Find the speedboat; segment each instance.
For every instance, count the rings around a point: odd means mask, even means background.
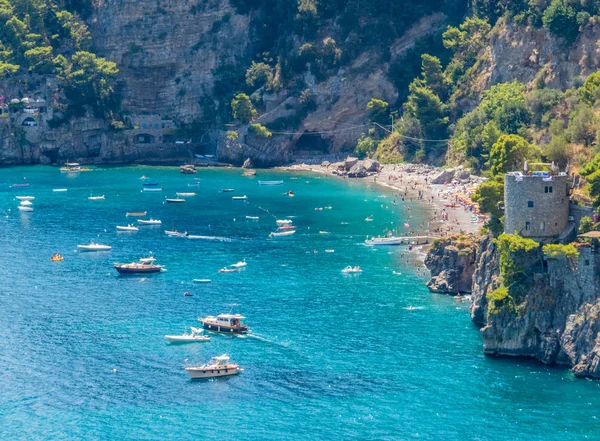
[[[186,232],[182,232],[165,230],[165,234],[172,237],[184,237],[188,236],[188,233]]]
[[[279,225],[287,225],[292,224],[293,221],[289,219],[285,219],[281,220],[276,220],[276,223]]]
[[[30,201],[35,199],[35,197],[33,196],[16,196],[16,200],[17,199],[21,201]]]
[[[211,283],[211,280],[209,279],[193,279],[193,282],[196,283]]]
[[[166,201],[168,203],[182,203],[186,202],[186,200],[182,198],[167,198]]]
[[[108,251],[112,249],[113,248],[109,245],[105,245],[96,243],[92,241],[91,241],[89,245],[77,245],[78,249],[82,251]]]
[[[258,181],[259,185],[281,185],[283,184],[283,180],[265,181],[260,180]]]
[[[158,273],[162,271],[164,267],[161,265],[157,265],[153,263],[135,262],[125,264],[114,264],[114,268],[120,273],[118,274],[126,275],[143,274],[147,274]]]
[[[190,327],[191,333],[184,332],[182,335],[164,335],[165,339],[170,343],[184,343],[203,342],[210,341],[210,337],[203,335],[204,330],[198,328]]]
[[[273,237],[290,236],[294,234],[295,234],[296,230],[287,230],[285,231],[278,231],[270,233],[270,236]]]
[[[117,231],[121,231],[134,232],[139,231],[139,228],[132,225],[133,224],[129,224],[126,226],[118,226],[116,227]]]
[[[242,261],[241,261],[231,265],[230,266],[234,268],[242,268],[247,266],[247,262],[244,260]]]
[[[259,220],[259,217],[257,216],[246,216],[246,219],[251,220]]]
[[[34,210],[33,207],[23,205],[19,205],[17,208],[21,211],[26,212],[32,212]]]
[[[232,200],[246,200],[247,198],[247,196],[245,195],[243,196],[236,196],[232,197]]]
[[[235,363],[231,363],[228,355],[225,354],[220,356],[214,357],[207,363],[201,365],[184,367],[185,369],[191,377],[193,379],[202,379],[219,377],[235,375],[242,371],[239,365]]]
[[[159,192],[164,190],[160,187],[144,187],[143,190],[145,192]]]
[[[27,183],[17,183],[12,185],[13,188],[29,187],[29,184]]]
[[[148,220],[140,219],[138,219],[137,222],[142,225],[161,225],[163,221],[159,220],[155,220],[152,218]]]
[[[99,196],[92,196],[88,197],[88,200],[104,200],[105,198],[105,196],[103,195]]]
[[[374,220],[370,217],[372,216],[368,216],[365,220],[365,221],[370,222],[371,222]]]
[[[57,188],[52,190],[54,192],[67,192],[67,189],[65,188]]]
[[[20,202],[20,206],[29,207],[33,205],[31,201],[27,200],[24,200]]]
[[[61,261],[63,260],[63,256],[61,254],[57,253],[51,256],[51,261],[56,262]]]
[[[361,273],[362,271],[362,270],[359,266],[351,267],[353,266],[348,266],[342,270],[342,273],[346,274],[350,274]]]
[[[225,268],[219,270],[218,272],[221,273],[234,273],[238,272],[238,269],[234,269],[228,268],[225,267]]]
[[[209,316],[197,319],[202,323],[205,330],[227,333],[246,334],[248,331],[248,326],[240,322],[247,317],[245,317],[239,314],[221,314],[217,316]]]
[[[392,246],[401,245],[403,242],[403,238],[392,236],[386,237],[373,237],[370,239],[365,240],[365,244],[369,246]]]
[[[138,217],[142,216],[146,216],[147,212],[145,211],[141,211],[137,212],[126,212],[126,216]]]
[[[196,193],[194,192],[178,192],[177,191],[176,196],[183,197],[191,197],[196,196]]]

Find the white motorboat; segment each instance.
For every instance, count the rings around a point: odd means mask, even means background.
[[[160,187],[144,187],[143,190],[145,192],[160,192],[164,190]]]
[[[373,237],[370,239],[365,240],[365,244],[369,246],[395,246],[400,245],[405,241],[401,237],[389,236],[387,237]]]
[[[289,219],[285,219],[281,220],[276,220],[276,223],[279,225],[288,225],[292,224],[293,221]]]
[[[168,236],[173,237],[184,237],[188,236],[188,233],[186,232],[173,231],[165,230],[165,234]]]
[[[353,266],[348,266],[342,270],[342,273],[347,274],[352,274],[361,273],[362,271],[362,270],[359,266],[351,267]]]
[[[247,262],[244,260],[242,261],[241,261],[231,265],[230,266],[234,268],[242,268],[247,266]]]
[[[65,188],[57,188],[52,190],[54,192],[67,192],[67,189]]]
[[[211,280],[209,279],[193,279],[193,282],[196,283],[211,283]]]
[[[184,332],[182,335],[164,335],[165,339],[170,343],[184,343],[203,342],[210,341],[210,337],[203,335],[204,330],[198,328],[190,327],[191,333]]]
[[[20,206],[23,206],[28,207],[33,205],[31,201],[27,200],[23,200],[20,202]]]
[[[259,217],[257,216],[246,216],[246,219],[251,220],[259,220]]]
[[[30,201],[35,199],[35,197],[33,196],[16,196],[16,200],[17,199],[21,201]]]
[[[279,231],[273,232],[270,234],[271,237],[275,237],[290,236],[294,234],[295,234],[296,230],[287,230],[283,231]]]
[[[34,210],[33,207],[26,206],[20,205],[19,204],[18,208],[20,211],[27,212],[32,212]]]
[[[176,196],[183,197],[191,197],[196,196],[196,193],[194,192],[176,192]]]
[[[77,245],[78,249],[82,251],[108,251],[112,249],[113,248],[109,245],[105,245],[96,243],[92,241],[91,241],[89,245]]]
[[[247,196],[245,195],[243,196],[234,196],[233,195],[232,200],[246,200],[247,198]]]
[[[283,180],[265,181],[260,180],[258,181],[259,185],[281,185],[283,184]]]
[[[217,316],[209,316],[197,319],[202,323],[205,330],[224,333],[244,334],[248,333],[249,329],[247,325],[241,322],[245,317],[239,314],[221,314]]]
[[[88,197],[88,200],[94,201],[95,200],[104,200],[105,198],[105,196],[103,195],[99,196],[92,196]]]
[[[220,356],[214,357],[207,363],[197,366],[188,366],[184,368],[193,379],[202,379],[219,377],[235,375],[242,371],[239,365],[235,363],[231,363],[228,355],[225,354]]]
[[[162,221],[160,220],[156,220],[152,218],[148,220],[140,219],[138,219],[137,222],[141,225],[161,225],[162,223]]]
[[[118,226],[116,227],[117,231],[121,231],[134,232],[139,231],[139,228],[130,224],[126,225],[128,226]]]
[[[169,203],[185,203],[186,201],[185,199],[181,198],[166,198],[166,202]]]

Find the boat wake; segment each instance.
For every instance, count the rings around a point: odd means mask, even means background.
[[[281,342],[274,340],[269,339],[259,335],[251,333],[244,335],[239,335],[238,337],[248,338],[252,338],[263,342],[287,348],[291,345],[291,342]]]
[[[232,239],[224,237],[213,236],[193,235],[189,235],[185,237],[188,239],[195,240],[209,240],[225,242],[232,242]]]
[[[426,308],[422,306],[408,306],[410,307],[405,307],[402,309],[410,311],[417,310],[423,310]]]

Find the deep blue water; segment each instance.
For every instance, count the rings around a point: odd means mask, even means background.
[[[401,440],[572,440],[600,438],[600,382],[575,379],[568,371],[527,361],[489,359],[482,355],[480,335],[469,319],[467,304],[429,293],[411,265],[399,257],[404,250],[372,249],[362,245],[365,236],[407,221],[380,189],[329,178],[264,171],[256,178],[242,177],[240,170],[199,170],[200,187],[187,187],[194,178],[173,168],[144,167],[103,169],[70,177],[50,167],[0,169],[0,440],[171,439],[307,440],[344,439]],[[228,312],[234,302],[254,332],[247,338],[213,335],[211,343],[169,346],[162,335],[198,325],[197,316]],[[227,379],[193,382],[182,368],[186,362],[200,362],[226,351],[246,369],[241,375]],[[152,252],[169,271],[146,278],[119,278],[111,263],[135,260]],[[129,223],[125,211],[142,210],[163,221],[163,227],[142,227],[138,233],[117,233],[114,226]],[[276,222],[258,206],[281,218],[292,215],[299,232],[292,238],[267,239]],[[232,239],[228,242],[166,238],[164,228]],[[93,239],[114,246],[108,253],[78,253],[75,246]],[[194,191],[199,194],[184,204],[164,204],[164,198],[178,191]],[[19,213],[15,195],[35,195],[34,213]],[[161,183],[164,193],[140,193],[143,174]],[[247,270],[236,274],[217,274],[218,269],[246,258]],[[360,265],[365,272],[354,277],[340,274],[345,265]],[[260,187],[256,179],[284,179],[284,186]],[[238,195],[248,194],[248,202],[231,200],[232,193],[219,193],[225,187],[235,188]],[[426,214],[414,204],[412,225]],[[192,278],[211,278],[211,285],[192,284]],[[105,201],[87,201],[89,194],[106,194]],[[64,262],[49,262],[55,251],[64,254]],[[9,188],[27,177],[30,188]],[[246,221],[245,215],[260,216],[258,221]],[[69,188],[67,193],[52,193],[58,187]],[[314,211],[331,204],[332,210]],[[292,188],[295,198],[283,194]],[[375,222],[363,221],[371,214]]]

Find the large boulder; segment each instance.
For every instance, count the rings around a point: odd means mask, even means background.
[[[325,162],[324,160],[321,164],[321,166],[326,167],[328,167],[332,164],[330,162],[325,160]]]
[[[470,172],[468,169],[464,169],[461,165],[456,171],[454,175],[454,178],[462,181],[468,179],[470,176]]]
[[[444,184],[449,183],[454,179],[455,171],[454,169],[446,169],[441,171],[438,174],[432,178],[431,183],[432,184]]]
[[[357,162],[348,172],[348,176],[354,178],[362,178],[367,176],[368,172],[364,165],[365,164],[361,161],[362,162]]]
[[[349,155],[344,161],[344,166],[347,171],[348,171],[358,163],[359,159],[354,157],[350,157]]]
[[[380,169],[380,164],[378,161],[370,159],[366,159],[363,163],[363,164],[365,168],[368,172],[378,172]]]

